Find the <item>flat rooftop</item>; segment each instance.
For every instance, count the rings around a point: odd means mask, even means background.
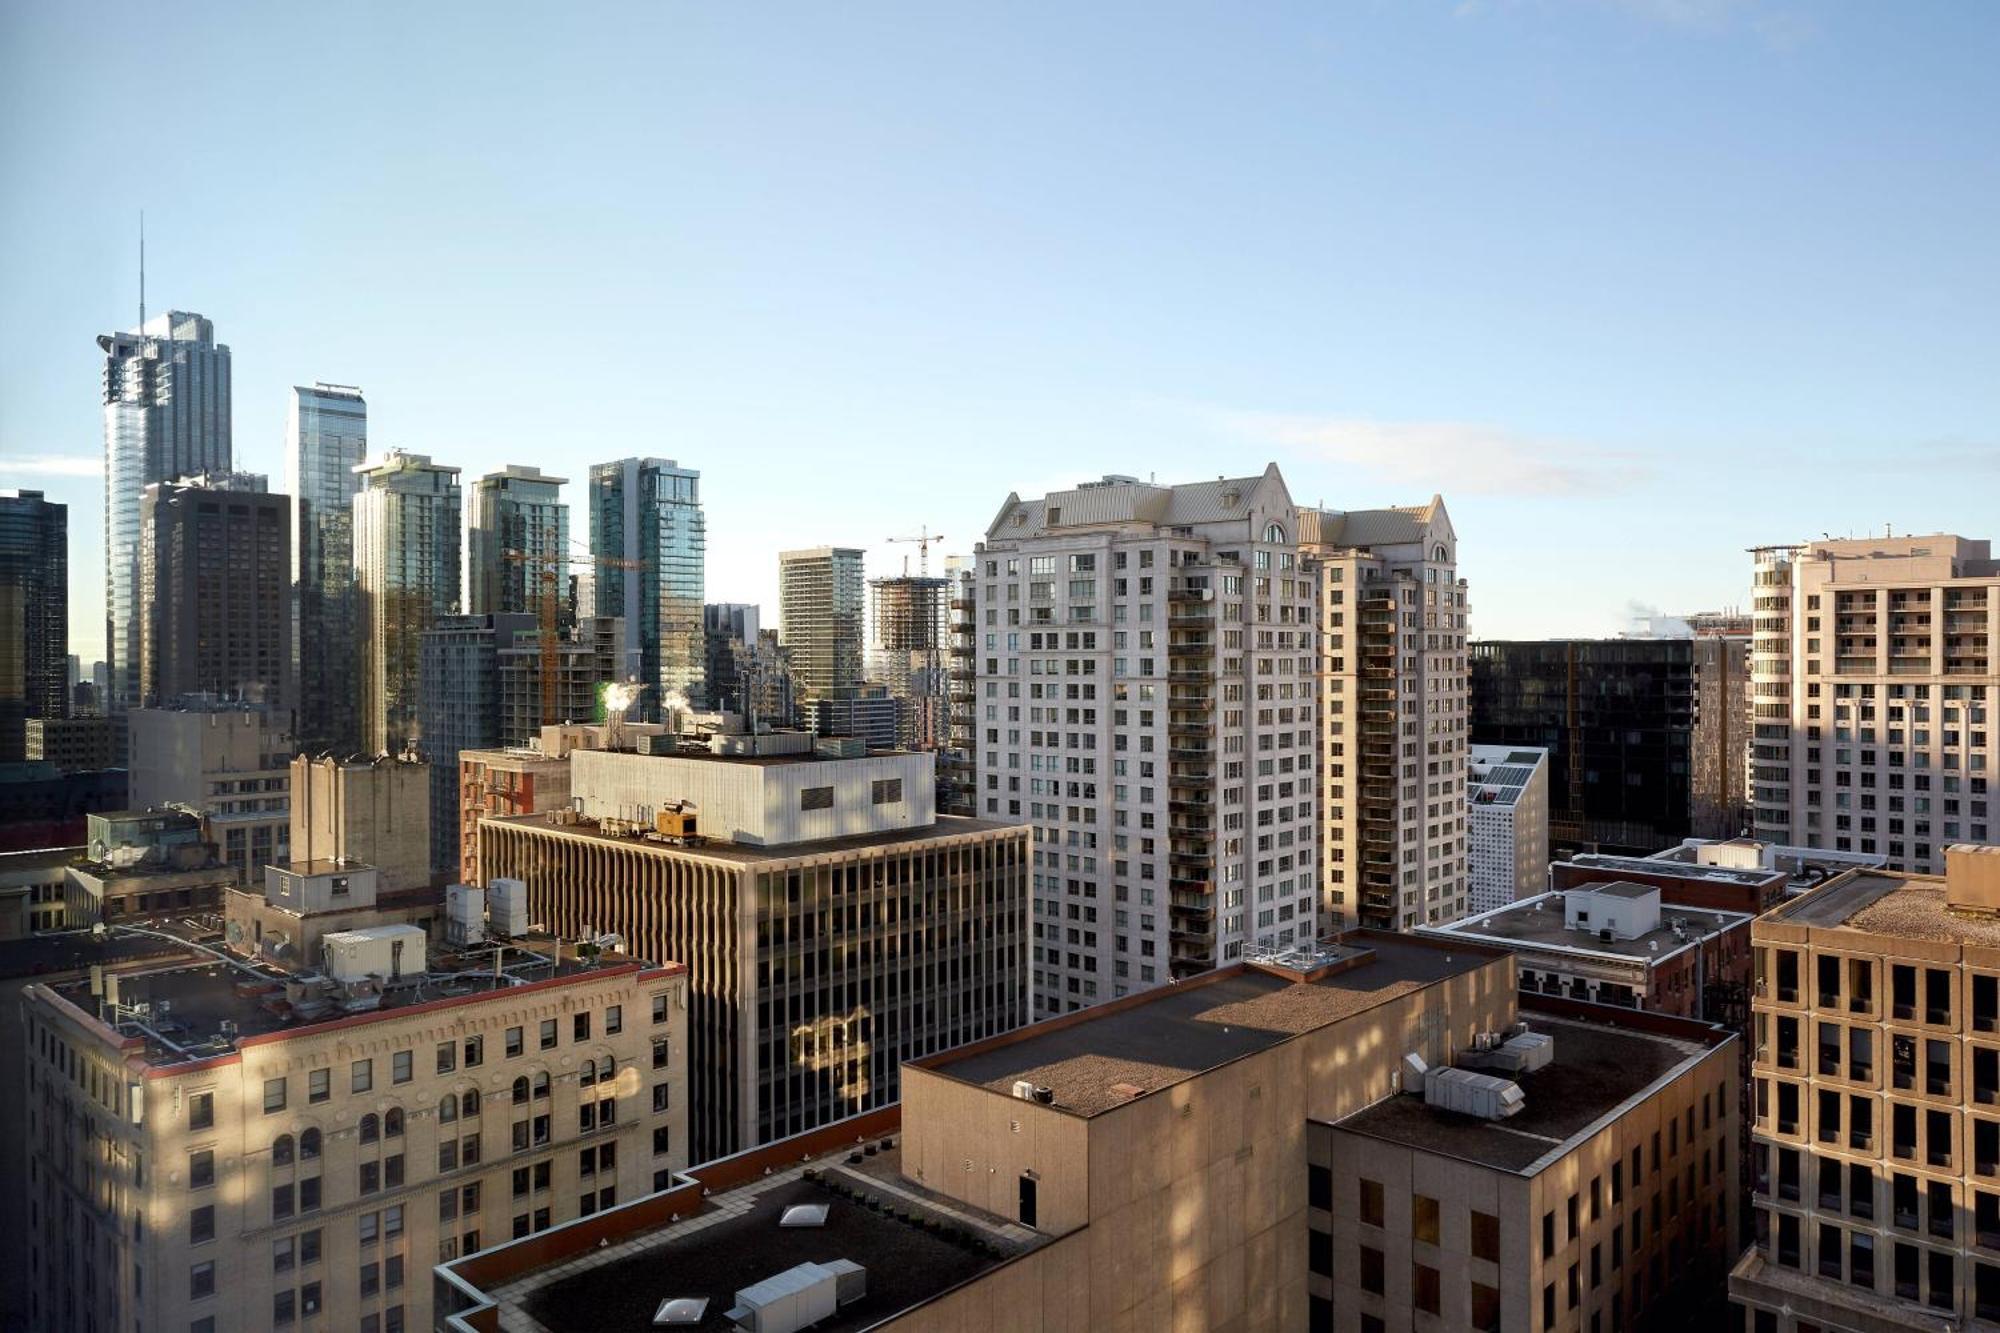
[[[1687,880],[1760,887],[1787,876],[1788,872],[1778,869],[1754,869],[1702,865],[1680,860],[1657,860],[1650,857],[1623,856],[1603,853],[1578,853],[1568,858],[1566,863],[1585,869],[1655,875]]]
[[[1661,904],[1660,928],[1634,938],[1603,940],[1595,929],[1566,927],[1563,893],[1555,892],[1521,900],[1508,906],[1441,926],[1423,928],[1425,933],[1512,948],[1526,947],[1547,950],[1573,949],[1655,962],[1707,938],[1752,920],[1748,914]],[[1572,892],[1613,892],[1615,896],[1636,897],[1659,891],[1647,885],[1615,884],[1568,891]],[[1686,938],[1675,935],[1674,922],[1685,922]]]
[[[482,823],[520,826],[563,837],[599,840],[619,846],[674,856],[694,857],[741,864],[792,860],[835,853],[906,844],[917,844],[990,831],[1029,828],[1026,824],[940,814],[929,824],[848,837],[783,843],[771,847],[714,840],[692,847],[676,846],[635,836],[606,834],[596,823],[552,824],[545,813],[482,819]]]
[[[643,759],[660,759],[754,767],[776,767],[810,763],[837,763],[854,762],[864,759],[907,758],[918,752],[900,749],[870,748],[860,755],[822,755],[813,750],[768,754],[718,754],[701,747],[649,753],[627,748],[609,749],[581,747],[582,752],[624,754]],[[828,737],[827,739],[855,739],[850,737]],[[570,754],[578,753],[579,749],[571,749]]]
[[[1554,1058],[1543,1070],[1514,1077],[1525,1095],[1524,1109],[1506,1119],[1493,1121],[1428,1105],[1421,1096],[1398,1093],[1335,1123],[1337,1129],[1530,1177],[1567,1151],[1602,1118],[1637,1098],[1659,1079],[1698,1062],[1709,1048],[1701,1043],[1639,1030],[1570,1020],[1525,1008],[1520,1015],[1533,1031],[1554,1037]]]
[[[719,1333],[736,1327],[727,1317],[735,1292],[805,1262],[846,1259],[866,1269],[866,1294],[814,1326],[815,1333],[846,1333],[874,1327],[1043,1242],[1037,1234],[933,1193],[901,1176],[899,1150],[892,1148],[849,1166],[845,1149],[814,1164],[825,1180],[805,1179],[801,1167],[713,1196],[701,1213],[557,1267],[530,1274],[493,1293],[502,1305],[503,1327],[522,1331],[537,1326],[549,1333],[596,1333],[609,1329],[647,1329],[660,1302],[672,1298],[707,1298],[709,1307],[700,1323],[675,1326]],[[796,1204],[825,1204],[829,1210],[823,1228],[782,1228],[778,1222],[785,1209]],[[878,1212],[842,1190],[858,1190],[890,1206]],[[936,1227],[894,1215],[889,1209],[916,1214]]]
[[[2000,919],[1955,911],[1947,906],[1946,880],[1941,876],[1905,874],[1883,870],[1862,870],[1792,898],[1770,911],[1761,919],[1824,930],[1847,929],[1862,933],[1934,942],[2000,947]]]
[[[558,967],[545,955],[514,947],[503,958],[503,975],[495,976],[491,950],[477,954],[432,956],[426,975],[380,986],[379,1001],[364,1001],[365,1007],[349,1008],[334,994],[296,1006],[287,1002],[287,982],[309,976],[242,960],[225,962],[211,954],[183,955],[164,966],[114,973],[120,1014],[102,1013],[88,977],[56,983],[54,992],[87,1014],[99,1017],[126,1036],[144,1039],[146,1059],[155,1066],[168,1066],[230,1053],[240,1039],[344,1020],[385,1016],[416,1005],[495,993],[524,983],[579,977],[637,964],[640,960],[609,954],[594,962],[565,958]]]
[[[1010,1091],[1015,1080],[1026,1080],[1053,1090],[1055,1107],[1088,1117],[1133,1099],[1121,1084],[1151,1092],[1344,1019],[1438,981],[1470,972],[1492,961],[1494,952],[1387,934],[1369,933],[1345,938],[1367,954],[1361,962],[1317,981],[1299,982],[1251,965],[1190,982],[1148,990],[1121,1007],[1116,1002],[1048,1021],[952,1053],[913,1062],[935,1072],[1000,1091]]]

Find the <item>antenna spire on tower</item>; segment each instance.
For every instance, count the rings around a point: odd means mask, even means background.
[[[139,332],[143,334],[146,321],[145,278],[145,246],[144,213],[141,209],[139,224]]]

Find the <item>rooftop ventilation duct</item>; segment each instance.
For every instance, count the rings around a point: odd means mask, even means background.
[[[744,1333],[795,1333],[834,1315],[841,1306],[850,1304],[866,1295],[866,1269],[850,1260],[838,1259],[824,1263],[806,1262],[735,1292],[735,1304],[725,1315]]]

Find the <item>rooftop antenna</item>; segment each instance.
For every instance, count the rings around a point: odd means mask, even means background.
[[[139,332],[143,334],[146,321],[145,282],[145,246],[144,213],[141,209],[139,225]]]

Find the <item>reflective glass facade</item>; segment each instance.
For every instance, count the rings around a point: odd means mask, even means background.
[[[671,700],[701,705],[704,687],[705,522],[699,496],[699,472],[669,460],[632,458],[593,466],[590,475],[592,515],[591,549],[596,562],[596,614],[625,618],[627,638],[627,673],[649,685],[643,712],[651,719]]]
[[[462,505],[457,469],[435,465],[425,456],[392,453],[361,471],[362,486],[353,503],[361,655],[362,743],[370,753],[397,752],[423,738],[419,705],[423,635],[442,617],[456,613],[460,595]]]
[[[569,550],[568,506],[560,499],[566,478],[548,476],[531,467],[513,466],[478,479],[472,499],[468,543],[467,595],[470,614],[539,613],[545,580],[552,576],[560,623],[567,590]]]
[[[139,694],[138,665],[141,609],[137,600],[140,535],[139,503],[147,485],[190,475],[228,472],[232,465],[230,350],[214,341],[213,322],[197,314],[169,311],[146,322],[143,329],[100,336],[97,341],[106,358],[101,387],[104,412],[107,657],[111,678],[111,710],[136,706]]]
[[[39,490],[0,493],[0,763],[24,759],[26,718],[62,718],[68,716],[67,595],[67,507],[46,501]]]
[[[292,580],[295,591],[294,625],[295,677],[301,689],[298,710],[300,746],[311,751],[354,752],[360,745],[360,698],[354,577],[353,498],[361,482],[355,470],[367,457],[367,408],[359,388],[318,384],[293,388],[287,433],[287,490],[292,500]]]

